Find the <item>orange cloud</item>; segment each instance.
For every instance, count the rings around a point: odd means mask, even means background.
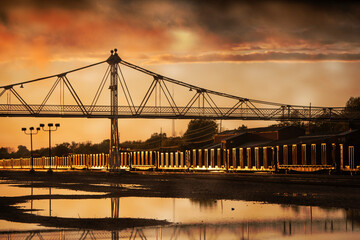
[[[190,0],[178,1],[144,1],[140,4],[130,1],[106,1],[106,4],[91,0],[84,0],[73,3],[66,1],[16,1],[17,3],[2,3],[0,13],[0,48],[5,53],[0,56],[2,61],[16,56],[20,48],[22,57],[39,59],[41,65],[48,55],[49,59],[63,58],[70,55],[79,56],[93,55],[115,47],[127,58],[136,58],[140,55],[147,55],[150,61],[170,60],[167,56],[172,56],[172,61],[179,59],[183,61],[238,61],[256,59],[256,61],[283,60],[322,60],[357,61],[356,55],[360,53],[360,37],[357,33],[360,22],[357,12],[360,8],[360,4],[345,3],[341,5],[335,4],[330,6],[297,1],[290,3],[284,2],[260,1],[255,3],[248,1],[210,1],[205,4]]]

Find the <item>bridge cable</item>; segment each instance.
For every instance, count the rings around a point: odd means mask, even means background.
[[[136,112],[136,110],[130,93],[126,83],[125,78],[121,69],[119,65],[117,63],[117,67],[120,73],[121,77],[118,75],[119,78],[118,79],[120,83],[122,88],[127,102],[129,106],[132,113]]]
[[[174,84],[189,88],[189,89],[193,89],[201,91],[205,91],[205,92],[223,97],[240,100],[249,101],[260,104],[276,106],[286,106],[287,104],[280,103],[267,101],[252,99],[237,96],[229,94],[211,90],[203,88],[187,83],[168,77],[164,76],[161,75],[144,68],[138,66],[123,60],[121,60],[120,63],[121,64],[128,67],[152,76],[155,77],[159,77],[168,82],[174,83]],[[308,106],[296,105],[292,105],[290,106],[297,107],[304,107],[308,108]],[[321,107],[313,107],[312,105],[312,108],[323,108]]]
[[[20,82],[3,86],[0,86],[0,88],[3,88],[8,89],[14,86],[21,85],[23,84],[35,82],[51,78],[56,77],[57,77],[68,74],[69,73],[75,72],[80,70],[92,67],[106,62],[107,61],[102,61],[97,63],[91,64],[86,66],[71,70],[64,72],[60,74],[57,74],[35,79],[22,82]]]
[[[92,113],[100,97],[102,91],[104,87],[110,73],[110,65],[108,65],[107,69],[103,77],[99,86],[92,102],[90,106],[89,112]]]

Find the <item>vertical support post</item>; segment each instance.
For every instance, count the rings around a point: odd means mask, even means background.
[[[118,119],[118,77],[117,66],[120,61],[121,63],[121,59],[117,53],[117,49],[113,49],[115,51],[111,50],[111,54],[107,61],[110,66],[110,84],[109,88],[111,92],[110,96],[111,106],[111,111],[110,115],[111,123],[110,149],[109,153],[110,157],[109,161],[110,169],[114,169],[119,161],[119,142]]]

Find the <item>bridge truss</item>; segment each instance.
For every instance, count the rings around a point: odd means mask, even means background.
[[[32,80],[12,84],[0,87],[0,98],[4,95],[13,95],[19,103],[11,103],[10,99],[6,103],[0,104],[0,117],[59,117],[82,118],[147,118],[180,119],[197,119],[201,118],[214,119],[266,120],[285,121],[360,121],[360,112],[340,107],[317,107],[283,104],[246,98],[204,88],[170,78],[148,70],[123,60],[118,56],[117,52],[113,52],[107,60],[58,74]],[[84,103],[75,90],[68,77],[72,73],[106,63],[110,64],[90,105]],[[151,77],[151,84],[139,104],[135,105],[132,97],[120,67],[126,67],[138,71]],[[38,104],[31,103],[24,98],[16,88],[20,85],[20,90],[25,85],[47,80],[52,78],[56,79],[42,103]],[[77,104],[67,105],[62,103],[54,105],[46,104],[58,85],[66,87]],[[169,86],[172,84],[186,89],[193,94],[184,105],[180,105],[171,94]],[[106,83],[110,78],[111,105],[98,105],[97,103]],[[164,100],[161,105],[157,103],[151,105],[149,100],[153,95],[162,96]],[[119,106],[117,101],[118,85],[127,103]],[[231,100],[231,104],[223,106],[222,99]]]

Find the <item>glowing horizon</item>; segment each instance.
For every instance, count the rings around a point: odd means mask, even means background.
[[[55,74],[107,59],[110,49],[118,48],[120,58],[163,75],[202,87],[243,97],[293,105],[344,106],[348,98],[359,96],[360,83],[358,79],[360,63],[359,14],[360,4],[346,1],[341,3],[332,1],[328,4],[294,1],[290,2],[282,1],[212,1],[205,3],[190,0],[176,1],[120,1],[110,0],[103,2],[93,0],[67,1],[49,1],[41,0],[31,1],[20,0],[0,2],[0,86]],[[53,143],[90,141],[96,143],[110,137],[110,120],[81,119],[0,118],[1,130],[0,147],[29,146],[29,138],[19,130],[23,127],[38,126],[40,122],[61,122],[61,128],[54,136]],[[144,140],[161,129],[171,137],[171,120],[129,120],[119,120],[121,141],[130,140]],[[80,73],[70,77],[75,89],[84,97],[87,93],[93,96],[105,70],[100,68],[92,73]],[[135,95],[141,96],[147,87],[137,88],[149,83],[140,76],[126,71],[126,79]],[[41,101],[52,83],[42,83],[32,87],[26,87],[23,91],[34,91],[31,101]],[[250,127],[265,126],[273,122],[223,121],[224,129],[233,129],[244,124]],[[48,146],[46,133],[34,138],[34,149]],[[185,132],[188,120],[176,120],[176,133]],[[176,99],[186,98],[174,90]],[[1,96],[0,101],[6,101],[6,96]],[[103,102],[109,101],[105,96]]]

